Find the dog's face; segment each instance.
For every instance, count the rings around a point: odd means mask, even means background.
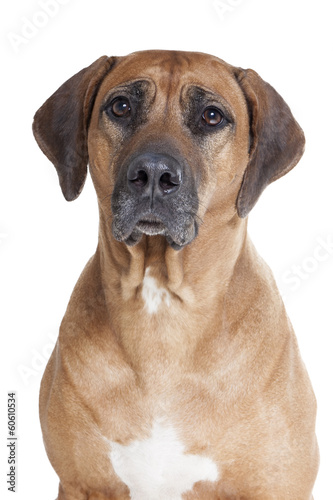
[[[193,240],[198,231],[198,226],[211,202],[215,191],[218,198],[227,197],[233,188],[236,196],[248,157],[249,127],[245,100],[239,85],[222,62],[199,54],[181,54],[170,52],[137,53],[119,61],[104,80],[96,98],[88,140],[91,171],[100,200],[107,199],[108,190],[112,192],[111,202],[113,219],[112,229],[115,239],[134,245],[143,235],[163,234],[174,248],[179,249]],[[97,173],[104,172],[102,186]]]
[[[67,199],[74,199],[82,189],[88,161],[102,212],[112,220],[112,232],[115,239],[130,245],[136,244],[143,235],[164,235],[173,248],[179,250],[194,239],[207,211],[219,211],[222,220],[246,216],[267,184],[284,174],[296,164],[303,152],[304,138],[302,132],[281,97],[252,70],[245,71],[233,67],[214,57],[203,54],[166,51],[146,51],[119,58],[102,58],[70,79],[52,96],[36,114],[34,128],[36,138],[43,150],[56,166],[64,194]]]

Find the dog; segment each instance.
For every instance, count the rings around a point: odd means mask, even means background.
[[[80,195],[89,168],[97,195],[100,219],[97,249],[76,284],[60,328],[59,337],[44,374],[40,391],[40,419],[47,455],[60,479],[58,500],[218,500],[310,500],[318,467],[318,448],[315,434],[316,400],[300,355],[297,342],[270,269],[261,259],[247,235],[247,216],[267,185],[289,172],[299,161],[304,151],[304,134],[281,96],[253,70],[243,70],[208,54],[160,50],[138,52],[122,57],[102,57],[66,81],[35,113],[33,131],[39,147],[56,168],[64,198],[70,202]]]

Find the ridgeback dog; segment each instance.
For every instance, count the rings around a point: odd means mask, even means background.
[[[81,193],[89,167],[98,198],[100,221],[98,247],[76,284],[60,329],[59,337],[42,379],[40,397],[40,418],[47,455],[60,479],[58,500],[215,500],[310,500],[318,466],[318,452],[315,431],[316,402],[289,319],[270,270],[258,255],[247,235],[247,216],[266,186],[292,169],[303,155],[304,135],[281,96],[254,71],[234,67],[213,56],[198,53],[165,51],[143,51],[123,57],[102,57],[64,83],[36,113],[33,128],[38,145],[56,168],[65,199],[73,200]]]

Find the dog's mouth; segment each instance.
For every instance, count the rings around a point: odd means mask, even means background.
[[[152,235],[165,234],[166,228],[162,221],[157,217],[153,215],[148,215],[146,216],[141,218],[137,223],[135,227],[135,229],[139,230],[142,233],[148,235]]]
[[[144,235],[151,236],[160,235],[164,236],[171,247],[176,250],[180,250],[186,245],[190,243],[197,235],[198,231],[198,225],[195,217],[184,214],[175,213],[171,216],[167,218],[151,213],[146,213],[135,217],[136,209],[129,211],[125,210],[126,214],[122,213],[118,211],[114,211],[114,217],[112,225],[112,233],[116,240],[123,241],[126,245],[131,246],[136,245]]]

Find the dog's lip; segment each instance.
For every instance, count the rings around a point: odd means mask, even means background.
[[[148,234],[159,234],[165,231],[165,225],[161,220],[160,218],[154,215],[147,215],[142,217],[138,220],[138,221],[135,226],[138,229],[142,232]]]
[[[139,222],[156,222],[161,223],[161,219],[157,216],[153,214],[147,214],[139,219]]]

